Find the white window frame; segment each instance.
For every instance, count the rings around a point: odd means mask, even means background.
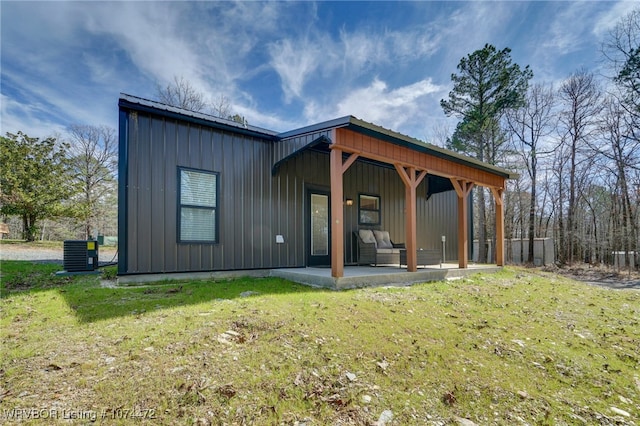
[[[178,242],[183,243],[213,244],[218,243],[219,237],[219,215],[218,211],[219,205],[219,173],[211,171],[182,167],[178,167],[178,211],[177,220]],[[215,181],[212,187],[213,193],[209,193],[212,199],[210,202],[191,200],[186,200],[183,191],[183,180],[189,174],[196,176],[213,176]],[[191,210],[192,212],[209,213],[213,216],[213,235],[201,234],[192,230],[186,237],[183,227],[189,225],[184,223],[183,210]]]

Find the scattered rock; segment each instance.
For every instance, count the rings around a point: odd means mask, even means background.
[[[249,297],[254,295],[258,295],[261,293],[254,291],[247,291],[240,293],[240,297]]]
[[[618,396],[619,400],[622,402],[626,404],[632,404],[632,401],[630,399],[623,397],[625,396],[619,395]]]
[[[377,361],[377,365],[383,372],[384,370],[385,372],[389,365],[388,362],[383,360],[384,361],[378,362]]]
[[[515,343],[521,347],[524,348],[525,346],[524,342],[522,340],[514,339],[515,340],[511,340],[511,342]]]
[[[368,404],[372,401],[372,397],[369,395],[363,395],[361,399],[364,404]]]
[[[228,345],[234,343],[244,343],[245,339],[241,334],[233,330],[228,330],[222,333],[217,337],[217,341],[223,344]]]
[[[461,426],[478,426],[474,422],[468,419],[459,417],[455,417],[455,419],[458,423]]]
[[[384,426],[388,423],[392,421],[394,416],[392,411],[390,410],[384,410],[381,414],[377,422],[377,426]]]
[[[523,399],[527,399],[529,396],[527,392],[525,391],[518,391],[517,393],[520,398]]]
[[[348,372],[345,374],[348,380],[352,382],[356,380],[356,374],[349,372]]]
[[[614,413],[621,415],[625,417],[630,417],[630,413],[624,410],[612,406],[611,409]]]

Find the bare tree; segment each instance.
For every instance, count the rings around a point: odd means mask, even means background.
[[[597,123],[597,118],[602,108],[601,103],[601,93],[592,73],[585,70],[580,70],[571,75],[562,85],[559,92],[560,99],[563,105],[563,109],[560,115],[560,123],[561,139],[567,148],[568,158],[563,159],[568,162],[569,183],[568,190],[567,220],[566,225],[567,237],[565,249],[565,258],[568,263],[573,263],[578,248],[576,238],[577,225],[576,221],[579,174],[585,172],[585,162],[591,157],[587,149],[589,140],[595,136],[598,130]]]
[[[190,82],[182,77],[174,76],[173,82],[166,85],[166,87],[162,87],[158,82],[157,87],[157,96],[159,101],[165,104],[196,112],[203,112],[207,106],[204,94],[200,92],[192,86]]]
[[[633,170],[640,171],[640,141],[630,136],[629,124],[625,119],[628,115],[621,103],[613,97],[609,97],[606,101],[601,121],[601,129],[603,140],[608,143],[594,147],[600,155],[604,157],[610,165],[611,175],[616,176],[616,182],[612,192],[618,196],[621,216],[621,229],[619,233],[621,237],[619,244],[626,254],[626,264],[636,263],[629,261],[629,253],[637,251],[636,242],[638,238],[638,231],[635,217],[638,213],[633,207],[631,189],[629,185],[629,173]]]
[[[554,102],[553,88],[537,84],[530,88],[525,99],[524,104],[521,108],[508,111],[506,115],[506,120],[516,152],[521,155],[531,182],[528,222],[528,257],[527,262],[532,264],[534,260],[534,248],[537,190],[538,156],[550,153],[541,149],[542,141],[551,134],[555,127],[555,121],[552,113]]]
[[[609,34],[602,47],[603,54],[610,64],[613,71],[613,80],[621,90],[621,106],[635,118],[636,126],[640,117],[640,7],[623,17]],[[633,129],[636,139],[640,138],[637,127]]]
[[[220,94],[212,100],[211,104],[211,108],[214,115],[224,118],[228,118],[232,116],[232,110],[231,103],[228,97],[222,94]]]
[[[453,133],[452,129],[448,122],[444,121],[437,121],[432,130],[433,137],[431,141],[434,145],[445,148],[449,142],[450,144],[450,139]]]
[[[116,190],[115,186],[117,165],[117,144],[116,133],[114,129],[106,126],[73,125],[68,128],[71,140],[69,150],[74,179],[81,197],[76,202],[76,216],[83,220],[85,231],[85,237],[89,238],[93,234],[98,215],[98,207],[101,201]]]

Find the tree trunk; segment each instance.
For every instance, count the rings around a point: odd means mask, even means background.
[[[37,216],[33,214],[23,214],[23,238],[28,242],[33,242],[36,238],[36,234],[37,230],[36,225]]]
[[[529,226],[528,233],[529,231],[528,251],[529,249],[527,263],[534,264],[534,249],[535,227],[536,201],[537,194],[536,193],[537,160],[535,151],[532,151],[531,158],[531,173],[532,175],[531,190],[529,212]]]
[[[479,219],[478,234],[478,263],[486,263],[487,261],[486,239],[487,239],[486,211],[485,197],[484,188],[478,188],[478,215]]]

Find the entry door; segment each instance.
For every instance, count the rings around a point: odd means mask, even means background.
[[[307,205],[309,214],[307,232],[307,239],[308,243],[307,254],[307,264],[310,266],[330,266],[330,210],[329,193],[317,191],[308,191]]]

